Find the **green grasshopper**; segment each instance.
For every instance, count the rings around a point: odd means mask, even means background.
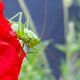
[[[46,44],[44,45],[44,43],[41,42],[41,38],[38,37],[37,35],[33,32],[31,30],[28,29],[30,25],[29,21],[30,22],[30,18],[28,16],[27,21],[25,22],[25,24],[22,23],[21,21],[22,21],[22,12],[20,12],[11,18],[11,19],[8,20],[12,23],[12,26],[11,26],[14,32],[16,32],[16,33],[18,37],[23,42],[22,48],[20,52],[20,54],[21,54],[23,48],[24,48],[24,45],[28,45],[29,46],[29,49],[27,50],[27,53],[38,53],[39,52],[38,49],[36,48],[36,45],[37,47],[40,47],[40,46],[45,49],[48,43],[49,44],[52,40],[46,41]],[[13,21],[17,17],[19,16],[19,21],[18,22],[15,22]],[[38,45],[38,44],[40,44]],[[46,46],[45,45],[46,45]]]
[[[25,23],[24,25],[21,21],[22,19],[22,12],[20,12],[14,16],[10,19],[10,21],[12,24],[11,28],[12,27],[13,31],[15,31],[19,39],[23,41],[24,44],[28,44],[29,47],[32,48],[41,42],[40,41],[40,40],[37,35],[30,30],[28,28],[30,24],[29,23],[30,18],[29,17]],[[17,22],[11,21],[17,17],[19,16],[19,21]]]

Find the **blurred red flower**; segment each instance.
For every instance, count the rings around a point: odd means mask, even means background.
[[[21,66],[23,58],[25,57],[25,54],[24,49],[22,52],[20,56],[19,55],[19,54],[21,50],[22,49],[19,41],[15,32],[13,32],[13,30],[11,28],[11,24],[10,23],[5,17],[3,13],[4,8],[4,4],[2,0],[0,0],[0,80],[18,80],[18,78],[20,71]]]

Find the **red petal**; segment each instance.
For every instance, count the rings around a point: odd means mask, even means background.
[[[22,62],[23,59],[25,55],[24,54],[23,52],[20,57],[20,59],[17,54],[18,54],[15,49],[12,45],[7,43],[3,41],[0,41],[0,80],[18,80],[18,77],[20,70]]]

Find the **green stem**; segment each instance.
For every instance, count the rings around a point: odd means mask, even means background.
[[[64,23],[64,29],[65,39],[65,43],[67,43],[67,40],[68,30],[69,18],[69,14],[68,7],[66,7],[65,3],[64,5],[65,1],[66,0],[63,0],[63,11]]]
[[[68,34],[69,36],[68,32],[70,31],[69,28],[69,12],[68,8],[65,4],[65,0],[63,0],[63,7],[64,19],[64,27],[65,37],[65,41],[66,45],[65,45],[67,48],[67,50],[70,44],[68,40]],[[70,58],[70,54],[68,50],[66,53],[66,63],[68,67],[69,71],[68,70],[67,78],[65,79],[70,80],[74,80],[74,75],[72,73],[72,67],[73,69],[72,63],[72,59]]]

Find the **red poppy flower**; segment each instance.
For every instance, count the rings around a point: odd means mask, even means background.
[[[4,8],[4,4],[2,0],[0,0],[0,80],[18,80],[18,77],[20,70],[22,62],[22,61],[25,56],[24,49],[22,52],[20,56],[19,55],[19,54],[21,50],[22,49],[19,41],[15,32],[13,32],[13,30],[11,28],[11,24],[10,23],[5,17],[3,13]]]

